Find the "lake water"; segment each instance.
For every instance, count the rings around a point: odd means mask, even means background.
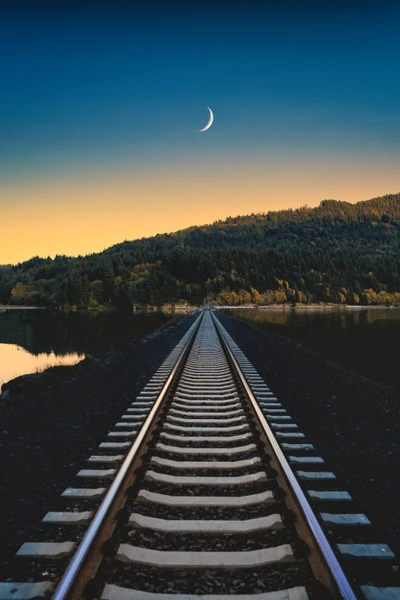
[[[111,347],[122,348],[151,333],[170,320],[171,316],[160,312],[148,313],[136,313],[119,311],[93,312],[71,312],[25,309],[0,310],[0,385],[20,375],[40,371],[50,366],[62,364],[76,364],[88,354],[97,354],[108,351]]]
[[[110,347],[122,348],[154,331],[169,320],[171,316],[161,313],[135,313],[119,311],[83,313],[41,310],[14,310],[0,311],[0,384],[20,375],[42,370],[48,366],[62,364],[74,364],[89,354],[97,354],[108,351]],[[330,309],[320,310],[290,310],[235,309],[226,312],[240,318],[247,320],[260,327],[294,339],[310,347],[357,372],[400,390],[399,348],[400,344],[400,309],[377,309],[355,310]]]
[[[233,316],[249,321],[259,327],[294,339],[358,373],[395,388],[400,391],[400,374],[399,361],[400,339],[400,309],[391,309],[379,308],[360,310],[331,308],[322,310],[306,309],[281,309],[266,310],[258,309],[239,309],[223,311]]]

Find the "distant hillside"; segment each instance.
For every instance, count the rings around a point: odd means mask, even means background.
[[[66,305],[83,307],[109,304],[119,306],[138,304],[161,305],[167,303],[188,302],[195,305],[210,301],[222,304],[301,302],[334,302],[356,304],[400,303],[400,193],[353,204],[332,200],[323,200],[318,207],[270,212],[232,218],[206,225],[118,244],[100,253],[76,258],[57,256],[54,260],[36,257],[15,266],[0,267],[0,303],[60,306]]]

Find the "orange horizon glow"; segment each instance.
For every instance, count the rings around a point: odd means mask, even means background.
[[[308,206],[317,206],[323,199],[336,199],[353,203],[389,193],[397,193],[400,188],[400,175],[389,165],[371,169],[368,163],[353,163],[349,168],[344,161],[335,168],[327,162],[307,164],[298,162],[296,167],[271,162],[267,165],[236,164],[193,170],[164,169],[151,173],[134,174],[126,172],[70,178],[12,183],[0,185],[0,193],[2,198],[1,221],[0,264],[16,264],[37,255],[43,257],[59,255],[75,256],[99,252],[117,243],[163,233],[169,233],[192,226],[207,224],[233,216]]]

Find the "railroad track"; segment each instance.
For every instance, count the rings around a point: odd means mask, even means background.
[[[78,472],[75,483],[62,493],[63,510],[47,513],[38,532],[42,541],[24,543],[17,553],[12,580],[0,583],[0,600],[52,597],[56,600],[87,598],[110,600],[314,600],[329,598],[388,600],[400,598],[398,564],[388,545],[371,541],[371,527],[366,516],[355,512],[350,495],[342,489],[313,448],[211,311],[205,310],[199,317],[98,449],[100,454],[89,457],[87,467]]]

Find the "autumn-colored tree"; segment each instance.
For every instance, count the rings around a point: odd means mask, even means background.
[[[23,304],[26,297],[28,293],[28,286],[23,284],[19,282],[12,288],[11,293],[10,303],[12,304],[19,305]]]

